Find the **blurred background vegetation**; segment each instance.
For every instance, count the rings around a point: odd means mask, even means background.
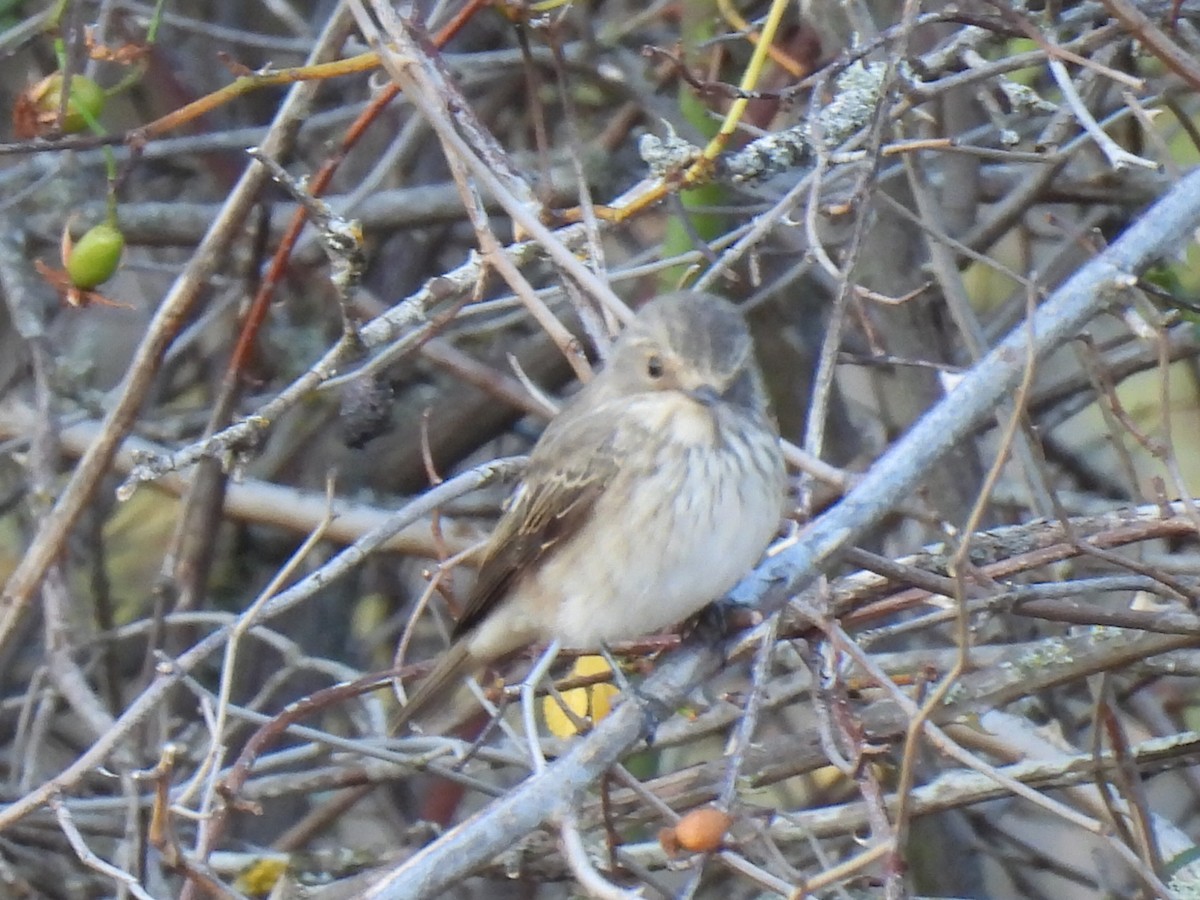
[[[444,87],[419,97],[380,66],[345,3],[331,0],[0,1],[0,98],[13,115],[0,140],[0,568],[7,581],[0,644],[0,894],[13,897],[360,896],[376,868],[393,865],[528,773],[525,753],[501,732],[450,781],[451,739],[382,740],[388,692],[327,696],[303,723],[339,736],[269,733],[253,766],[233,764],[257,730],[296,699],[438,653],[471,573],[466,552],[486,535],[507,489],[495,482],[421,514],[384,548],[324,579],[338,553],[441,480],[525,451],[616,328],[615,304],[576,278],[551,243],[591,269],[630,308],[664,290],[701,283],[746,309],[792,461],[798,534],[1053,289],[1105,248],[1197,162],[1200,136],[1200,1],[1027,2],[418,0],[398,7],[418,51],[405,62]],[[801,621],[781,623],[770,666],[740,654],[626,766],[641,786],[598,789],[581,803],[580,824],[609,883],[665,896],[777,896],[834,870],[821,896],[1122,897],[1189,893],[1171,867],[1200,835],[1196,705],[1200,515],[1175,501],[1200,488],[1196,245],[1189,241],[1112,299],[1086,330],[1039,364],[1027,389],[951,456],[829,576],[825,590],[859,649],[888,673],[888,686]],[[949,694],[955,740],[989,766],[1049,765],[1031,781],[1058,807],[949,777],[966,769],[871,710],[893,688],[920,700],[954,668],[965,632],[973,645],[962,695]],[[534,834],[459,887],[463,896],[569,896],[581,890],[550,836]],[[362,282],[339,288],[321,239],[287,191],[252,167],[248,146],[259,146],[361,228]],[[715,802],[729,812],[723,862],[656,837],[673,819],[639,789],[682,814]],[[515,194],[531,223],[445,148],[434,106]],[[290,584],[306,596],[244,634],[228,630],[249,607]],[[728,745],[749,696],[766,696],[749,747]],[[626,656],[634,679],[674,637],[643,642]],[[966,527],[987,534],[969,566],[951,564]],[[524,286],[490,265],[490,238],[514,261]],[[584,739],[556,713],[547,747]],[[888,854],[856,857],[863,834]],[[663,165],[648,135],[680,154]],[[1019,401],[1021,428],[1002,437]]]

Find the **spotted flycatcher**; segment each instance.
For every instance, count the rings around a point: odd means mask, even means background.
[[[642,308],[616,343],[606,368],[582,389],[546,429],[531,454],[525,476],[513,494],[487,546],[476,583],[454,632],[452,645],[393,721],[393,732],[410,720],[439,719],[445,728],[447,702],[465,676],[531,643],[557,641],[565,648],[590,649],[652,633],[682,621],[727,592],[759,558],[779,526],[785,503],[785,472],[776,429],[767,407],[749,333],[738,309],[722,299],[700,292],[680,292],[656,299]]]

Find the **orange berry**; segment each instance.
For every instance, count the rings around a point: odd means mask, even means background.
[[[690,852],[712,853],[718,850],[722,846],[726,834],[733,820],[729,814],[712,806],[694,809],[683,816],[674,828],[674,837],[680,847]]]

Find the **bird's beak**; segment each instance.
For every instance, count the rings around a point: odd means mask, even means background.
[[[715,405],[720,402],[721,397],[719,392],[714,386],[703,384],[686,392],[688,396],[705,407],[710,407]]]

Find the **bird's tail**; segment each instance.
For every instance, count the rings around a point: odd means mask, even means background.
[[[469,651],[463,639],[453,643],[430,673],[410,696],[407,703],[394,713],[389,722],[388,734],[398,734],[406,725],[413,725],[428,734],[441,734],[465,720],[469,716],[469,692],[462,691],[462,680],[480,665]],[[465,698],[457,696],[460,692],[468,694]]]

